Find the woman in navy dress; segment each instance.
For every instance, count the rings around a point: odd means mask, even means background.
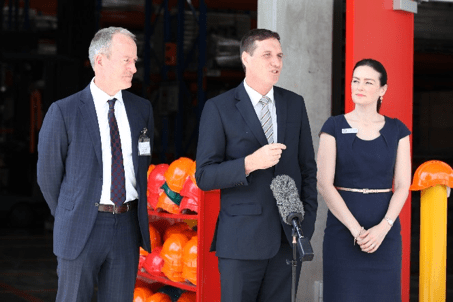
[[[346,114],[329,118],[321,129],[318,156],[318,187],[329,209],[323,245],[324,302],[401,301],[401,265],[402,259],[399,214],[408,196],[411,177],[411,165],[409,136],[410,132],[402,122],[379,114],[379,109],[387,89],[387,73],[381,63],[370,58],[358,62],[354,68],[351,86],[352,99],[355,105],[354,110]]]

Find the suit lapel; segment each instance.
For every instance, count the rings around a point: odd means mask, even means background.
[[[81,95],[80,104],[79,108],[83,117],[86,122],[85,124],[88,132],[91,138],[97,159],[102,165],[102,159],[101,140],[98,121],[95,108],[94,103],[90,89],[90,84],[82,91]]]
[[[287,102],[282,93],[283,90],[279,89],[279,88],[274,86],[274,96],[277,116],[278,134],[278,143],[280,143],[284,144],[285,141],[286,127],[287,114],[288,106]],[[275,166],[274,174],[277,175],[281,172],[279,172],[280,162]],[[281,155],[284,155],[285,150],[283,150],[283,154]]]
[[[244,87],[243,82],[237,87],[235,96],[238,101],[236,107],[251,130],[251,131],[257,139],[261,145],[265,145],[268,143],[263,130],[261,126],[260,122],[257,116],[250,99]]]
[[[123,91],[122,94],[124,104],[130,128],[131,133],[132,153],[133,162],[135,175],[138,175],[138,140],[139,134],[141,130],[138,121],[138,117],[140,116],[139,112],[136,112],[136,108],[133,106],[132,102],[125,91]]]
[[[274,96],[277,116],[278,140],[279,143],[283,143],[285,140],[286,127],[287,111],[288,110],[287,106],[287,102],[285,100],[281,90],[274,86]]]

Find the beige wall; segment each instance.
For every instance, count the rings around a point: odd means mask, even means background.
[[[326,119],[330,116],[331,110],[332,31],[333,17],[333,0],[308,1],[302,0],[258,0],[258,28],[266,28],[278,32],[281,37],[281,42],[284,55],[282,75],[277,85],[302,95],[305,99],[313,137],[315,152],[317,152],[319,139],[318,133]],[[311,242],[316,256],[312,262],[304,262],[298,290],[297,301],[321,302],[318,284],[322,279],[322,244],[327,212],[327,208],[320,195],[318,199],[319,205],[316,224],[316,229]]]

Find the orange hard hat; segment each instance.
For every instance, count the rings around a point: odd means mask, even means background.
[[[190,169],[193,164],[193,160],[189,159],[190,158],[181,157],[170,164],[170,165],[165,173],[165,177],[166,183],[171,190],[178,193],[180,192],[189,174]]]
[[[166,164],[160,164],[155,166],[153,170],[149,173],[148,177],[147,188],[147,193],[148,207],[151,209],[156,209],[157,202],[160,195],[162,194],[163,190],[161,187],[165,182],[165,178],[164,174],[170,165]]]
[[[201,191],[198,187],[192,180],[189,176],[186,181],[180,193],[180,195],[184,197],[181,201],[179,209],[181,213],[186,213],[190,211],[198,213],[198,202]]]
[[[178,214],[179,212],[179,205],[175,204],[164,192],[159,196],[157,204],[155,207],[155,209],[160,210],[166,211],[166,212],[174,214]]]
[[[171,298],[166,294],[164,293],[158,292],[154,294],[147,299],[146,302],[172,302]]]
[[[175,282],[182,282],[185,280],[182,276],[182,267],[183,269],[182,260],[183,248],[188,243],[188,239],[185,235],[181,234],[172,234],[164,243],[160,256],[164,259],[164,264],[162,268],[162,272],[164,273],[167,278]]]
[[[183,266],[182,277],[187,280],[193,284],[197,285],[197,242],[198,244],[197,236],[195,236],[183,247]]]
[[[447,164],[441,161],[436,160],[432,160],[426,162],[419,166],[414,174],[413,183],[409,189],[413,191],[426,189],[438,185],[444,185],[453,188],[453,169]]]
[[[143,302],[147,301],[148,298],[154,294],[149,288],[140,286],[141,287],[136,287],[134,290],[134,295],[133,302]]]
[[[196,302],[196,294],[195,292],[187,291],[183,293],[182,293],[177,302]]]
[[[188,225],[184,222],[177,222],[172,225],[168,226],[165,231],[163,237],[164,243],[170,236],[171,235],[177,233],[181,233],[182,231],[190,229]]]
[[[153,249],[153,250],[146,258],[143,264],[143,268],[150,274],[152,275],[161,276],[163,275],[162,271],[161,271],[164,264],[164,261],[160,255],[161,251],[162,251],[162,247],[157,247]]]

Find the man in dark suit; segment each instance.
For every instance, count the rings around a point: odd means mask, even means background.
[[[39,135],[38,152],[38,183],[54,218],[54,251],[58,261],[58,284],[57,301],[91,301],[94,287],[98,287],[97,301],[132,301],[137,271],[140,246],[150,252],[150,246],[146,194],[147,170],[150,162],[151,146],[153,139],[153,112],[150,102],[124,90],[132,86],[132,76],[136,71],[137,51],[135,36],[126,29],[111,27],[99,30],[91,41],[89,56],[95,75],[92,81],[84,90],[52,104],[47,112]]]
[[[317,209],[316,166],[309,123],[303,98],[299,95],[275,86],[280,76],[283,55],[278,33],[263,29],[254,29],[244,36],[241,42],[241,57],[245,72],[245,80],[237,87],[206,102],[201,118],[196,163],[197,161],[196,177],[198,186],[203,190],[221,189],[221,205],[212,247],[216,252],[219,262],[222,302],[257,301],[291,301],[291,266],[286,264],[286,260],[292,260],[292,228],[281,220],[270,186],[274,176],[286,174],[295,180],[305,211],[305,216],[302,227],[305,236],[312,238]],[[301,262],[297,267],[297,279],[300,273]]]

